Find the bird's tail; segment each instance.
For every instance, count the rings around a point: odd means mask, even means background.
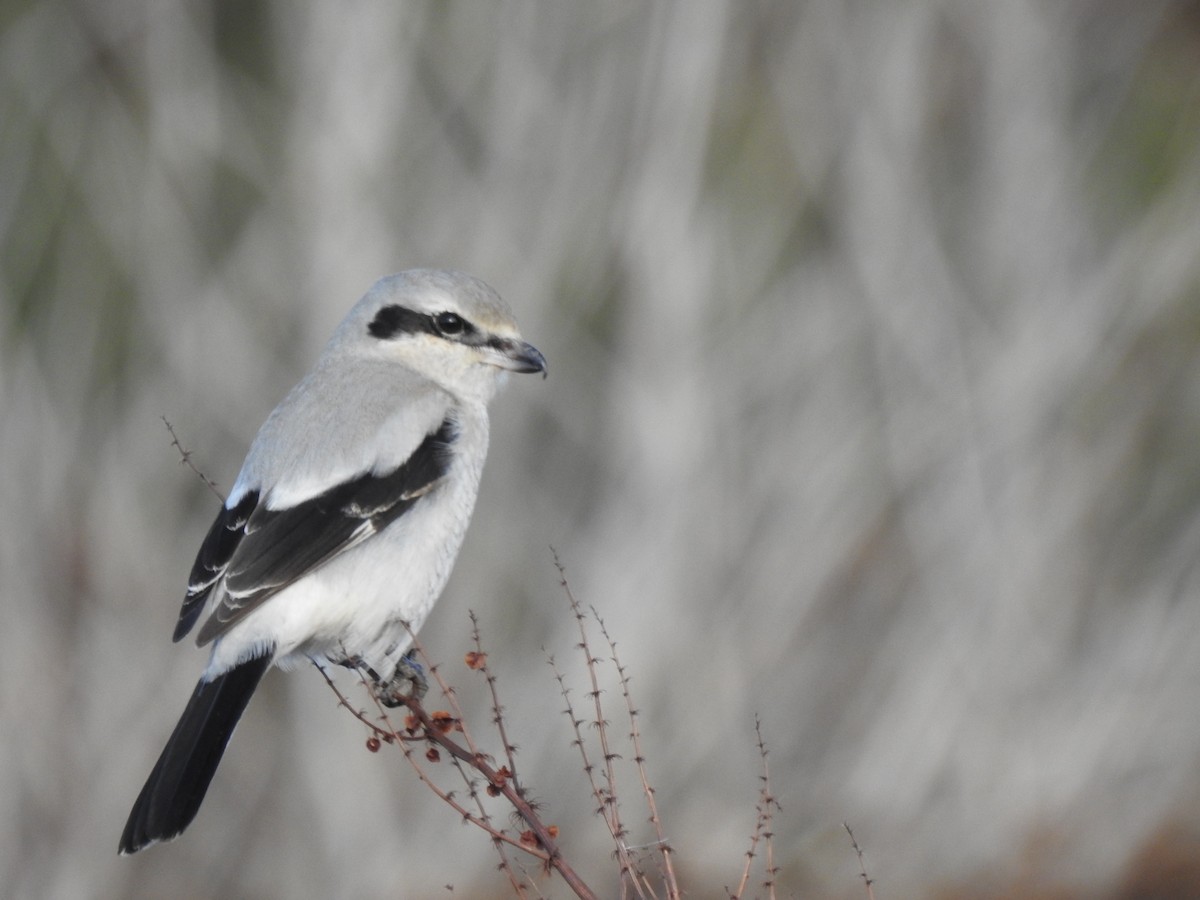
[[[120,853],[131,854],[155,842],[176,837],[189,825],[199,808],[235,727],[272,658],[269,653],[242,663],[210,681],[200,681],[134,805],[120,840]]]

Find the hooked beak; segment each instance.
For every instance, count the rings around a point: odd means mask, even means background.
[[[492,342],[491,347],[494,351],[489,362],[496,367],[519,373],[541,372],[544,379],[547,375],[547,364],[543,354],[530,344],[516,339],[502,339]]]

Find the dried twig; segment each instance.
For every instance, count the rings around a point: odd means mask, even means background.
[[[441,676],[439,667],[432,663],[415,633],[407,625],[412,649],[431,674],[451,708],[459,731],[463,734],[469,750],[479,759],[491,760],[490,756],[482,752],[476,745],[467,725],[455,691]],[[466,656],[467,667],[484,673],[490,684],[495,715],[498,719],[500,706],[493,678],[486,664],[487,655],[483,649],[476,616],[470,613],[476,650]],[[463,760],[452,754],[451,760],[476,804],[481,819],[490,826],[491,819],[477,790],[477,783],[468,773]],[[502,722],[498,726],[509,765],[497,771],[498,776],[506,779],[521,797],[525,795],[516,781],[514,752],[506,740]],[[524,896],[525,890],[517,879],[503,842],[493,837],[493,844],[500,859],[500,867],[505,872],[518,896]],[[489,777],[487,789],[488,796],[498,796],[501,792]],[[549,861],[542,859],[543,867]]]
[[[634,752],[634,760],[657,839],[654,846],[658,848],[662,861],[662,874],[668,897],[676,900],[682,896],[672,864],[672,849],[667,840],[654,797],[655,792],[650,783],[641,746],[641,737],[638,722],[638,711],[633,703],[630,687],[630,679],[618,656],[616,643],[610,635],[603,620],[593,606],[592,613],[609,647],[612,661],[617,671],[630,722],[630,739]]]
[[[560,581],[578,625],[580,637],[577,647],[583,654],[592,689],[588,695],[593,704],[593,725],[600,745],[604,768],[604,784],[599,783],[579,727],[583,722],[576,717],[562,674],[554,667],[555,675],[567,704],[567,711],[576,734],[576,744],[583,758],[585,772],[598,805],[597,811],[606,824],[613,839],[620,868],[620,878],[623,896],[627,883],[632,883],[639,897],[648,897],[626,843],[627,833],[621,821],[616,785],[614,764],[619,755],[609,749],[607,723],[603,713],[602,696],[598,676],[599,659],[592,654],[588,639],[583,609],[573,595],[565,575],[565,569],[556,552],[551,547],[555,566],[560,574]]]
[[[503,716],[503,708],[499,700],[496,684],[496,678],[489,668],[487,661],[488,654],[484,652],[477,617],[472,609],[469,614],[472,625],[472,639],[476,649],[466,659],[468,667],[484,675],[490,693],[493,719],[504,750],[507,763],[514,786],[520,792],[515,759],[516,746],[509,741]]]
[[[188,466],[196,476],[200,478],[204,483],[224,505],[225,498],[214,481],[210,480],[191,460],[192,453],[182,445],[171,424],[165,415],[159,415],[170,435],[172,445],[180,453],[180,463]]]
[[[864,857],[864,853],[857,841],[848,823],[843,823],[843,827],[847,832],[851,841],[851,844],[857,856],[860,868],[860,876],[863,880],[867,893],[867,900],[874,900],[873,885],[874,881],[869,876],[866,870]]]
[[[765,864],[765,878],[762,886],[768,891],[768,897],[775,898],[775,881],[778,870],[773,861],[773,834],[771,828],[774,812],[780,807],[770,788],[768,754],[762,734],[760,720],[755,716],[755,729],[757,745],[762,763],[761,783],[758,802],[756,808],[756,820],[741,879],[735,891],[730,893],[731,900],[739,900],[747,887],[759,843],[763,843],[766,857]]]

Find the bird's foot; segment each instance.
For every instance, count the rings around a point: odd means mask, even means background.
[[[379,685],[382,681],[381,677],[371,666],[366,663],[362,657],[354,655],[344,657],[333,661],[339,666],[356,671],[362,675],[369,678],[374,684]]]
[[[382,684],[376,677],[376,691],[381,703],[391,709],[405,704],[404,700],[410,698],[421,701],[428,691],[429,684],[423,667],[415,658],[413,651],[409,651],[400,660],[391,679]]]

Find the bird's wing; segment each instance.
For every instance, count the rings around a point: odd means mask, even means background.
[[[201,646],[221,635],[267,599],[351,547],[379,532],[406,512],[444,477],[451,461],[448,449],[456,438],[456,426],[449,415],[423,439],[405,462],[387,472],[367,471],[329,487],[322,492],[283,508],[273,508],[255,491],[247,491],[232,508],[223,508],[198,553],[175,633],[176,641],[190,631],[199,617],[212,590],[223,577],[221,599],[199,631],[196,642]]]
[[[192,629],[215,585],[225,572],[236,550],[244,537],[247,523],[258,505],[260,495],[258,491],[247,491],[233,507],[223,506],[209,530],[199,550],[189,577],[188,586],[173,636],[174,641],[179,641]]]

